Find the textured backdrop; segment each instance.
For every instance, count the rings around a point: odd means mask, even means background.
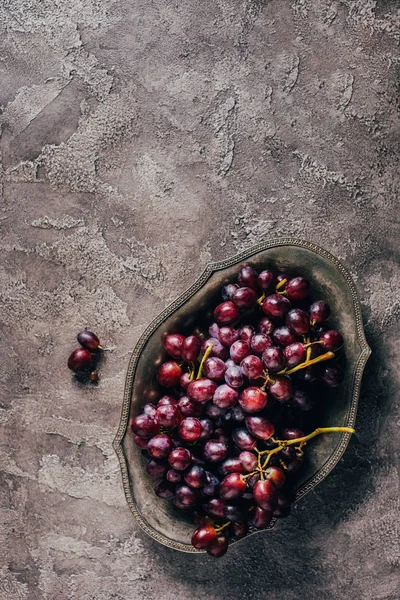
[[[400,15],[397,0],[187,0],[4,0],[0,1],[1,204],[1,371],[0,600],[232,600],[349,600],[397,600],[399,591],[398,391],[399,243],[399,161],[398,94]],[[204,556],[185,555],[157,545],[136,527],[124,498],[119,467],[111,445],[117,428],[129,353],[148,322],[198,276],[208,261],[221,259],[262,239],[283,235],[300,236],[321,244],[344,261],[356,280],[362,303],[368,341],[373,350],[362,388],[356,435],[335,471],[271,532],[243,541],[218,562]],[[85,326],[96,331],[109,348],[98,388],[75,384],[65,365],[77,331]]]

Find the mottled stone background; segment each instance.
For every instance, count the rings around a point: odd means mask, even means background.
[[[0,4],[1,140],[1,383],[0,600],[187,600],[299,600],[398,600],[399,594],[398,384],[399,250],[399,135],[398,120],[400,13],[397,0],[187,0],[2,0]],[[242,542],[218,562],[204,556],[185,555],[157,545],[136,526],[124,499],[118,462],[111,446],[119,419],[128,355],[147,323],[198,276],[208,261],[221,259],[262,239],[285,235],[304,237],[321,244],[342,259],[354,276],[361,297],[368,340],[373,352],[364,380],[357,423],[357,433],[336,470],[273,531]],[[98,388],[75,384],[65,365],[77,331],[86,325],[97,332],[109,348]]]

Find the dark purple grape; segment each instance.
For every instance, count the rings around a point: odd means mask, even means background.
[[[250,325],[243,325],[239,330],[239,338],[244,341],[248,342],[250,344],[252,336],[254,335],[255,331],[254,327]]]
[[[208,329],[209,336],[212,338],[218,338],[219,330],[220,329],[218,324],[214,322],[214,323],[211,324]]]
[[[251,520],[251,524],[255,527],[259,529],[263,529],[267,527],[270,523],[273,515],[271,510],[264,510],[258,506],[256,506],[253,512]]]
[[[245,287],[249,287],[257,290],[258,280],[258,273],[253,267],[249,266],[245,266],[240,269],[238,276],[238,282],[240,286]]]
[[[240,339],[232,344],[230,348],[230,355],[232,359],[238,364],[247,356],[249,355],[251,351],[249,343],[245,341]]]
[[[282,430],[280,434],[279,439],[287,440],[291,440],[304,437],[304,432],[301,430],[297,428],[286,428]]]
[[[286,466],[285,474],[293,474],[299,471],[303,463],[304,459],[303,455],[299,454],[293,447],[288,446],[282,450],[279,455],[281,460],[283,461]]]
[[[247,309],[252,308],[256,304],[257,300],[257,295],[253,288],[247,287],[239,287],[232,296],[232,301],[238,308],[243,309]]]
[[[244,421],[245,417],[245,415],[241,407],[237,405],[231,408],[232,417],[232,420],[237,423]]]
[[[244,376],[239,366],[229,366],[225,372],[225,380],[227,384],[233,388],[238,388],[242,386],[244,382]]]
[[[148,448],[147,447],[148,439],[140,437],[141,436],[135,435],[134,434],[133,438],[136,445],[140,448],[144,450]]]
[[[239,332],[231,326],[224,326],[219,329],[218,339],[225,347],[229,347],[235,342],[239,339]]]
[[[257,438],[264,440],[266,440],[273,436],[275,430],[273,424],[264,417],[253,415],[255,416],[247,416],[245,419],[245,424],[249,432]]]
[[[291,308],[291,304],[289,300],[283,296],[279,294],[273,294],[266,297],[262,304],[262,309],[265,314],[269,317],[278,319],[283,318],[290,309]]]
[[[213,401],[216,406],[220,408],[229,408],[235,406],[238,402],[239,395],[236,389],[233,388],[226,384],[223,384],[218,387],[215,392],[213,397]]]
[[[241,463],[238,457],[227,458],[219,467],[219,472],[224,476],[230,473],[239,473],[243,474],[246,472]]]
[[[239,403],[243,410],[248,413],[255,413],[260,411],[266,406],[267,402],[267,394],[259,388],[255,386],[249,386],[242,392],[239,398]]]
[[[201,423],[197,418],[191,417],[187,417],[180,422],[179,429],[179,434],[183,441],[193,441],[198,440],[200,436],[202,431]]]
[[[284,355],[286,359],[287,367],[290,368],[302,363],[306,360],[307,351],[303,343],[299,342],[294,343],[289,345],[284,348]]]
[[[189,373],[188,372],[184,372],[186,373],[183,373],[180,379],[180,385],[182,389],[182,390],[186,391],[188,386],[189,385],[191,381],[191,377]]]
[[[171,482],[172,483],[178,483],[180,482],[182,478],[182,474],[174,469],[171,468],[167,470],[166,477],[167,481]]]
[[[94,351],[98,349],[102,349],[99,338],[92,332],[86,330],[80,331],[77,336],[77,340],[80,345],[84,348]]]
[[[173,448],[173,444],[171,438],[167,435],[162,433],[156,435],[149,440],[147,447],[147,451],[153,459],[154,458],[159,459],[167,457]]]
[[[196,362],[201,348],[201,341],[199,337],[195,335],[192,335],[185,338],[182,344],[182,352],[181,350],[182,359],[186,362]]]
[[[343,338],[340,333],[334,330],[328,330],[321,335],[320,340],[322,343],[324,350],[328,351],[332,351],[334,352],[338,350],[343,344]]]
[[[214,317],[216,322],[220,325],[228,325],[232,323],[238,319],[239,315],[239,310],[237,306],[231,301],[225,301],[217,306],[214,312]]]
[[[167,395],[163,395],[159,400],[157,403],[157,408],[158,408],[165,405],[174,406],[175,406],[179,403],[178,402],[173,396]]]
[[[281,402],[286,402],[291,398],[292,394],[292,384],[290,380],[286,377],[276,375],[274,379],[273,383],[269,383],[268,386],[269,391],[272,396]]]
[[[206,440],[210,438],[214,430],[214,426],[212,421],[208,418],[202,418],[204,419],[200,419],[200,422],[202,429],[199,439],[202,440]]]
[[[309,314],[303,310],[298,308],[294,308],[289,311],[286,316],[286,324],[289,328],[293,332],[298,335],[304,335],[308,333],[310,329]]]
[[[174,498],[175,486],[175,485],[167,481],[163,480],[161,480],[154,488],[155,494],[159,497],[163,499],[170,500]]]
[[[297,277],[290,280],[286,285],[285,290],[288,298],[292,301],[299,301],[305,299],[308,295],[310,288],[310,283],[305,278],[301,277]]]
[[[164,337],[163,344],[165,349],[170,356],[175,359],[182,359],[182,345],[185,339],[184,335],[178,334],[169,334]]]
[[[229,435],[227,431],[221,427],[219,427],[214,430],[214,439],[223,443],[228,444],[230,439]]]
[[[203,509],[209,514],[214,517],[223,519],[224,514],[224,510],[226,503],[220,498],[212,498],[207,502],[203,504]]]
[[[187,469],[184,473],[184,479],[187,484],[193,488],[198,489],[202,487],[206,482],[206,478],[205,471],[203,467],[198,465],[193,465]]]
[[[263,364],[259,357],[253,355],[249,355],[243,359],[240,364],[240,368],[245,376],[251,379],[257,379],[262,375],[263,371]]]
[[[178,402],[178,407],[181,414],[186,417],[198,417],[202,414],[203,410],[203,406],[201,403],[195,402],[186,396],[182,396]]]
[[[259,322],[257,328],[257,332],[261,334],[270,335],[273,331],[275,329],[275,325],[271,320],[271,319],[267,317],[263,317]]]
[[[260,473],[255,473],[255,474],[248,478],[247,481],[248,486],[251,491],[256,483],[256,482],[260,480]]]
[[[208,496],[214,496],[218,493],[217,492],[220,482],[219,478],[214,474],[208,471],[205,471],[206,479],[206,481],[202,490],[202,493]]]
[[[224,380],[224,374],[226,370],[226,366],[224,362],[220,359],[216,357],[210,357],[206,359],[203,365],[203,370],[204,376],[210,379],[215,380]]]
[[[157,374],[157,379],[160,384],[164,387],[168,388],[177,386],[179,384],[181,375],[182,375],[182,370],[178,363],[171,361],[162,364]]]
[[[263,292],[265,292],[272,288],[275,282],[275,274],[273,271],[269,270],[263,270],[259,275],[257,280],[258,286]]]
[[[270,372],[274,373],[280,371],[284,369],[286,365],[286,360],[285,356],[283,352],[280,348],[275,347],[271,347],[264,351],[262,357],[262,361],[266,369]]]
[[[239,287],[240,286],[234,283],[228,283],[222,287],[222,299],[225,301],[231,300],[234,293]]]
[[[92,362],[92,356],[89,350],[85,348],[78,348],[72,352],[68,359],[68,363],[67,364],[69,369],[75,372],[79,372],[79,371],[87,369],[91,366]]]
[[[321,375],[321,379],[330,387],[336,387],[341,384],[344,379],[344,374],[342,370],[337,366],[325,366],[322,371]]]
[[[210,402],[205,405],[205,409],[204,411],[207,416],[211,419],[216,419],[220,417],[222,412],[222,409],[220,408],[212,402]]]
[[[243,511],[241,508],[232,504],[227,504],[224,509],[224,519],[225,519],[233,523],[236,521],[240,521],[244,518]]]
[[[261,354],[267,349],[274,345],[270,335],[260,333],[253,336],[251,340],[251,348],[255,353]]]
[[[242,538],[248,533],[249,527],[248,523],[245,521],[234,521],[232,527],[233,527],[233,531],[232,531],[234,539],[240,539]]]
[[[252,451],[256,445],[257,441],[255,437],[245,428],[237,428],[232,433],[232,437],[233,441],[240,450],[245,450]]]
[[[291,332],[287,326],[282,326],[275,329],[272,336],[276,343],[280,345],[281,347],[285,347],[296,342],[298,338],[295,334]]]
[[[196,529],[192,536],[191,542],[194,547],[198,549],[204,549],[208,547],[210,543],[217,539],[217,533],[214,527],[210,525],[206,525]]]
[[[162,477],[167,474],[168,468],[168,464],[164,461],[158,461],[154,459],[150,459],[147,464],[146,466],[146,470],[148,474],[152,477]]]
[[[143,438],[150,438],[155,435],[159,432],[159,426],[157,422],[153,418],[146,414],[140,414],[132,419],[131,423],[131,427],[135,434]]]
[[[310,320],[313,325],[317,324],[321,324],[329,318],[331,311],[329,306],[325,301],[320,300],[313,303],[309,308]]]
[[[211,343],[212,346],[211,356],[214,356],[223,360],[227,359],[229,355],[229,350],[224,346],[221,343],[217,338],[209,338],[202,343],[201,350],[204,354]]]
[[[265,479],[272,482],[276,489],[280,489],[285,484],[286,478],[283,470],[276,466],[269,466],[264,475]]]
[[[219,494],[222,499],[226,500],[230,500],[238,498],[243,494],[246,489],[247,485],[245,480],[241,474],[235,472],[227,475],[221,482],[219,490]]]
[[[242,451],[239,455],[238,457],[241,464],[244,469],[245,472],[249,473],[255,470],[257,466],[257,459],[256,455],[249,451]]]
[[[156,413],[156,420],[158,424],[169,429],[177,427],[181,419],[180,413],[177,407],[172,405],[163,405],[158,407]]]
[[[320,378],[319,377],[321,372],[321,365],[316,364],[302,369],[297,372],[296,376],[301,378],[304,382],[310,383],[315,381]]]
[[[228,543],[227,539],[223,536],[219,536],[208,545],[206,550],[209,555],[218,558],[223,556],[227,551],[228,547]]]
[[[308,394],[302,390],[297,389],[293,393],[291,400],[292,407],[303,411],[311,411],[314,406],[314,401],[310,398]]]
[[[275,487],[271,481],[267,480],[260,480],[254,485],[253,492],[254,499],[259,507],[265,510],[272,511],[277,504],[277,492]]]
[[[184,485],[180,485],[176,488],[174,502],[178,508],[188,508],[193,506],[196,504],[198,497],[198,491],[188,486],[183,484]]]
[[[207,441],[204,447],[203,453],[206,460],[210,462],[221,462],[227,457],[228,449],[227,445],[223,442],[213,439]]]
[[[196,402],[204,402],[212,399],[215,392],[218,386],[215,382],[207,378],[203,377],[194,381],[190,383],[187,389],[187,394],[189,398]]]

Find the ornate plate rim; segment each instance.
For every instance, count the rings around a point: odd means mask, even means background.
[[[124,492],[128,505],[138,524],[149,536],[165,546],[187,553],[202,553],[206,551],[195,549],[193,546],[172,540],[156,530],[142,517],[137,508],[130,487],[126,458],[123,448],[123,442],[128,426],[132,387],[137,363],[140,355],[149,338],[164,320],[180,307],[195,293],[199,290],[215,271],[221,270],[243,261],[260,252],[274,247],[285,246],[295,246],[307,249],[319,255],[333,263],[345,279],[351,294],[356,322],[357,337],[361,349],[356,366],[353,387],[353,392],[347,425],[354,428],[360,391],[362,375],[367,361],[372,352],[366,340],[362,320],[361,308],[356,287],[348,270],[336,257],[323,248],[312,242],[297,238],[273,238],[250,247],[227,259],[207,264],[203,272],[194,283],[164,309],[146,328],[137,342],[129,360],[125,382],[123,402],[119,426],[113,442],[113,447],[119,460],[122,476]],[[337,464],[344,453],[350,440],[351,434],[343,433],[335,450],[319,471],[297,491],[295,498],[296,502],[320,483],[331,471]],[[250,535],[261,533],[264,529],[251,531]],[[276,522],[275,518],[267,529],[272,529]]]

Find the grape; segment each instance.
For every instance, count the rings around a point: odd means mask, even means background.
[[[273,515],[271,510],[264,510],[257,505],[254,510],[251,522],[252,525],[257,528],[260,529],[266,528],[270,523]]]
[[[211,343],[212,347],[211,355],[224,360],[228,357],[229,353],[228,349],[224,346],[221,343],[217,338],[209,338],[204,341],[201,347],[201,350],[204,354]]]
[[[240,521],[244,518],[243,512],[238,506],[231,504],[227,504],[224,509],[224,519],[228,519],[227,520],[232,522],[232,523],[236,521]]]
[[[196,529],[191,538],[191,542],[194,547],[198,549],[204,549],[208,547],[213,540],[217,539],[217,533],[214,527],[207,525],[208,526],[203,526]]]
[[[286,466],[286,473],[291,474],[296,473],[300,469],[302,465],[304,460],[303,455],[297,453],[297,451],[293,447],[289,446],[281,450],[280,457]]]
[[[305,278],[301,277],[297,277],[290,280],[286,285],[285,289],[288,299],[294,301],[299,301],[305,299],[308,295],[310,287],[310,283]]]
[[[152,458],[166,458],[172,450],[173,446],[171,438],[167,435],[162,433],[156,435],[149,440],[147,447],[148,452]]]
[[[290,309],[291,308],[291,304],[289,300],[283,296],[279,294],[273,294],[266,297],[262,304],[262,309],[265,314],[269,317],[274,318],[283,318]]]
[[[286,359],[284,354],[281,349],[276,347],[272,347],[267,349],[263,352],[262,361],[265,367],[268,371],[273,373],[280,371],[284,369],[286,365]]]
[[[240,473],[245,473],[245,470],[241,464],[240,459],[237,457],[232,457],[227,459],[221,464],[219,468],[219,472],[223,475],[227,475],[227,474],[235,472]]]
[[[157,407],[154,404],[150,403],[146,403],[142,408],[142,413],[147,415],[153,418],[155,417],[157,411]]]
[[[231,407],[237,404],[239,396],[238,391],[225,383],[217,388],[214,394],[213,399],[214,404],[221,409]]]
[[[216,324],[215,322],[211,324],[208,329],[209,336],[212,338],[218,338],[219,330],[220,329],[217,323]]]
[[[210,402],[205,405],[205,414],[212,419],[216,419],[221,416],[222,410],[221,408],[220,408],[212,402]]]
[[[162,477],[166,474],[168,470],[168,466],[166,462],[160,461],[158,461],[154,459],[150,459],[147,464],[146,466],[146,470],[148,474],[152,477]]]
[[[321,365],[311,365],[311,366],[301,369],[297,374],[296,372],[297,377],[300,377],[305,382],[309,383],[314,381],[318,379],[320,374],[320,369]]]
[[[206,460],[210,462],[221,462],[226,458],[228,451],[227,445],[223,442],[217,441],[219,440],[208,440],[205,445],[203,453]]]
[[[168,388],[178,386],[182,372],[181,367],[176,362],[170,361],[162,364],[157,374],[157,379],[161,386]]]
[[[286,359],[287,367],[290,368],[302,363],[306,360],[307,353],[303,343],[299,342],[296,342],[289,345],[284,348],[284,355]]]
[[[239,455],[238,457],[241,464],[245,472],[249,473],[256,469],[257,465],[257,458],[252,452],[248,451],[242,451]]]
[[[263,364],[259,357],[253,355],[249,355],[243,359],[240,364],[240,368],[245,376],[251,379],[256,379],[262,375],[263,371]]]
[[[309,308],[310,320],[313,324],[321,324],[329,318],[331,311],[329,305],[322,300],[314,302]]]
[[[197,402],[195,402],[186,396],[182,396],[178,402],[178,406],[180,411],[183,416],[187,417],[191,416],[193,417],[197,417],[201,415],[203,411],[203,405]]]
[[[187,394],[189,398],[196,402],[204,402],[212,399],[216,389],[217,389],[217,384],[213,381],[207,378],[200,378],[190,383],[187,389]]]
[[[177,506],[185,508],[194,506],[196,504],[198,497],[198,491],[188,486],[183,484],[184,485],[180,485],[176,488],[174,501]]]
[[[276,328],[272,335],[272,336],[276,343],[283,347],[285,347],[294,343],[298,340],[297,336],[293,333],[290,330],[287,326],[283,326]]]
[[[164,405],[157,408],[156,415],[156,420],[158,423],[160,425],[167,428],[173,428],[177,427],[181,419],[181,416],[176,406],[170,405]]]
[[[245,423],[247,428],[251,434],[260,439],[266,440],[273,436],[274,432],[274,428],[273,424],[264,417],[256,416],[249,416],[245,418]]]
[[[286,402],[291,398],[292,392],[292,385],[291,380],[284,376],[275,376],[273,383],[268,383],[268,388],[271,395],[278,400],[282,402]]]
[[[180,482],[182,477],[181,473],[177,471],[175,469],[169,468],[166,474],[166,480],[172,483],[178,483]]]
[[[206,359],[203,365],[203,372],[206,377],[213,380],[224,380],[224,374],[226,370],[226,366],[224,362],[220,359],[216,357],[210,357]]]
[[[295,408],[299,409],[303,411],[310,411],[314,407],[314,403],[312,399],[307,395],[307,393],[302,390],[297,389],[293,393],[291,400],[291,405]]]
[[[258,273],[253,267],[249,266],[245,266],[240,269],[238,276],[238,282],[240,286],[254,288],[252,289],[257,289],[258,277]]]
[[[247,356],[249,355],[251,351],[249,343],[243,340],[239,340],[234,342],[230,348],[230,355],[232,359],[238,364]]]
[[[162,480],[155,486],[154,490],[157,496],[164,499],[169,500],[174,499],[175,485],[167,481]]]
[[[214,426],[210,418],[204,418],[199,421],[200,422],[202,429],[199,439],[202,440],[206,440],[210,438],[214,430]]]
[[[335,387],[341,384],[344,378],[344,374],[342,370],[337,366],[325,366],[322,372],[321,377],[325,384],[326,384],[330,387]]]
[[[131,427],[134,432],[140,437],[145,438],[150,438],[158,433],[159,429],[159,425],[153,418],[146,414],[141,414],[132,419],[131,423]]]
[[[68,363],[67,364],[69,369],[75,372],[81,371],[86,369],[90,367],[92,363],[92,356],[89,350],[85,348],[78,348],[72,352],[68,359]]]
[[[184,335],[178,334],[170,334],[165,336],[163,343],[165,349],[170,356],[175,359],[182,359],[182,345],[185,339]]]
[[[197,360],[201,347],[201,341],[199,337],[195,335],[192,335],[185,338],[182,344],[182,359],[186,362],[194,362]]]
[[[229,440],[230,439],[228,434],[222,427],[218,427],[214,432],[214,439],[218,441],[225,443],[223,444],[228,444]]]
[[[271,288],[275,282],[275,275],[273,271],[269,270],[263,270],[259,275],[257,281],[258,287],[264,292],[265,292]]]
[[[304,335],[309,332],[310,328],[309,316],[308,313],[303,310],[298,308],[294,308],[289,311],[286,316],[286,324],[289,328],[293,332],[298,335]]]
[[[255,474],[248,478],[247,481],[248,486],[251,490],[253,489],[256,482],[260,480],[260,473],[255,473]]]
[[[261,354],[267,349],[273,346],[273,342],[270,336],[266,334],[258,333],[252,337],[251,342],[251,348],[255,353]]]
[[[86,330],[80,331],[77,336],[77,340],[80,345],[84,348],[94,351],[98,349],[102,349],[100,345],[100,341],[98,337],[92,332]]]
[[[218,339],[224,346],[229,347],[236,341],[239,339],[239,332],[231,326],[224,326],[219,329],[218,335]]]
[[[334,330],[328,330],[321,335],[320,340],[323,346],[326,351],[331,351],[336,352],[343,344],[343,339],[340,333]]]
[[[287,282],[290,278],[288,274],[283,273],[279,273],[276,278],[276,283],[277,285],[285,280]],[[284,290],[287,284],[288,283],[286,283],[279,289]]]
[[[260,411],[266,406],[267,402],[267,394],[259,388],[255,386],[249,386],[242,392],[239,398],[239,403],[243,410],[248,413],[255,413]]]
[[[220,497],[225,500],[229,500],[239,498],[243,493],[246,489],[247,485],[243,477],[240,473],[230,473],[223,479],[220,485],[219,492]]]
[[[208,496],[215,496],[217,492],[220,482],[219,478],[214,474],[209,471],[205,471],[205,475],[206,479],[204,486],[202,490],[202,493]]]
[[[225,301],[217,306],[214,312],[214,317],[216,322],[220,325],[228,325],[232,323],[238,319],[239,315],[239,310],[237,306],[231,301]]]
[[[237,447],[241,450],[245,450],[252,451],[256,445],[257,439],[245,428],[238,428],[232,432],[232,438]]]
[[[244,377],[242,372],[239,366],[229,366],[225,372],[225,380],[228,385],[233,388],[238,388],[242,386],[244,382]]]
[[[186,391],[189,384],[190,384],[191,380],[190,374],[188,372],[184,372],[186,373],[183,373],[180,379],[180,385],[183,390]]]
[[[254,485],[253,492],[254,499],[259,507],[265,510],[272,511],[275,507],[277,503],[277,495],[276,488],[270,480],[260,480]]]
[[[280,489],[285,483],[286,478],[284,473],[282,469],[276,466],[269,466],[265,473],[265,479],[269,481],[274,485],[276,489]]]
[[[233,293],[232,297],[232,301],[238,308],[243,309],[247,309],[252,308],[256,304],[257,300],[257,295],[253,288],[247,287],[240,287]]]
[[[158,408],[164,405],[176,406],[178,402],[177,401],[175,398],[169,395],[163,395],[157,403],[157,408]]]
[[[239,330],[239,337],[240,339],[249,343],[251,342],[251,339],[255,332],[255,328],[250,325],[243,325]]]
[[[233,283],[229,283],[222,287],[222,298],[224,301],[231,300],[234,293],[239,287],[239,285]]]
[[[245,417],[245,415],[243,411],[240,406],[237,405],[231,408],[232,418],[235,422],[240,422],[244,421]]]
[[[198,489],[202,487],[206,482],[206,478],[205,471],[203,467],[198,465],[194,465],[184,472],[184,479],[187,484],[193,488]]]
[[[228,540],[223,536],[218,537],[209,544],[206,550],[209,555],[218,558],[224,555],[228,548]]]
[[[275,327],[274,323],[268,317],[264,317],[258,322],[257,332],[261,334],[270,335],[273,331]]]
[[[304,432],[301,430],[297,428],[286,428],[282,430],[280,435],[280,439],[287,440],[295,439],[304,437]]]
[[[224,510],[226,503],[220,498],[212,498],[207,502],[203,504],[203,509],[209,514],[215,517],[223,519],[224,515]]]
[[[179,425],[179,434],[182,440],[189,441],[193,441],[197,440],[200,436],[202,431],[202,427],[200,422],[197,418],[191,417],[187,417],[181,421]]]
[[[140,448],[144,450],[148,448],[147,447],[148,439],[141,437],[137,435],[134,435],[133,439],[134,439],[135,444]]]
[[[245,521],[237,521],[233,523],[233,535],[236,539],[240,539],[242,538],[248,533],[249,527],[248,523]]]

